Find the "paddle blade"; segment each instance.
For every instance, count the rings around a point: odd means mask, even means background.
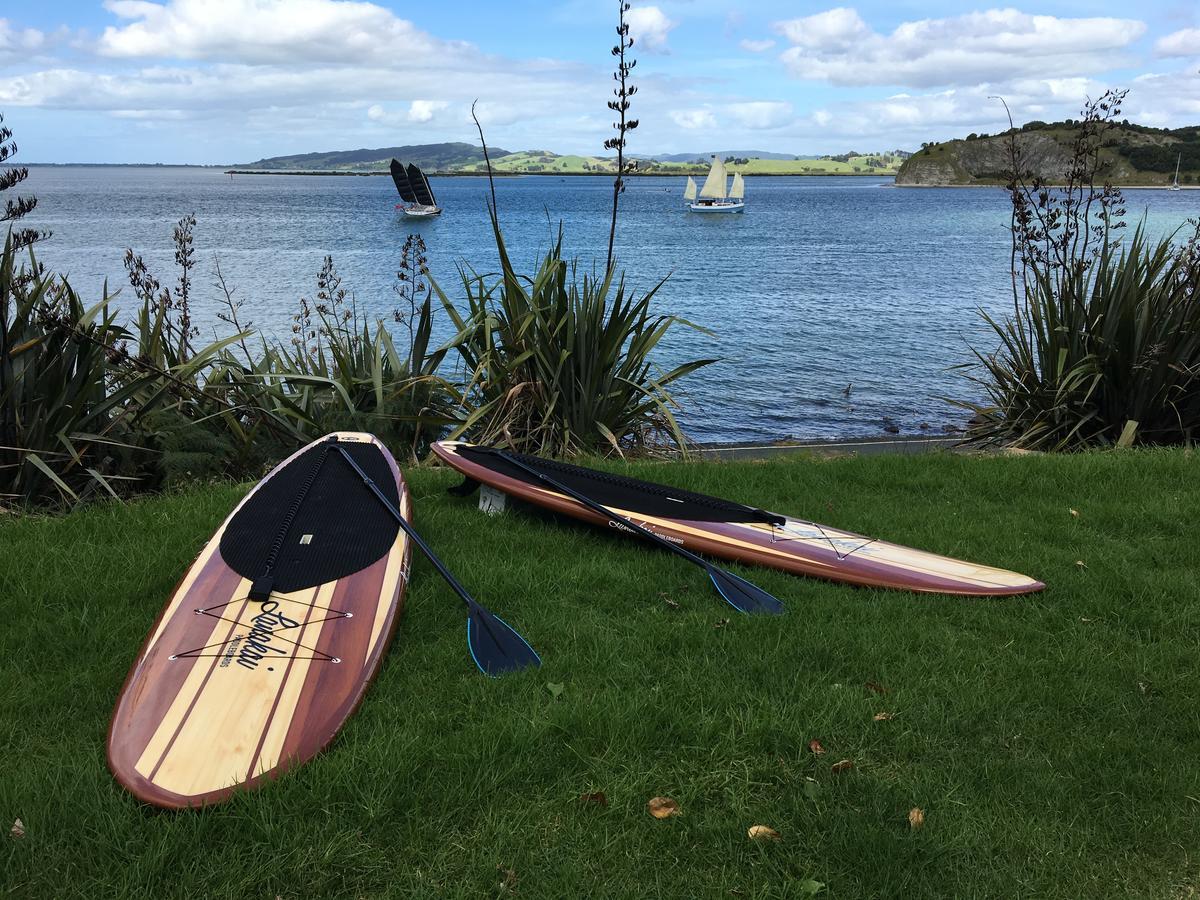
[[[730,605],[744,613],[780,614],[785,611],[782,602],[769,593],[743,578],[725,570],[710,565],[707,570],[717,590]]]
[[[528,667],[540,667],[540,658],[523,637],[497,616],[477,603],[470,603],[467,624],[467,638],[470,651],[475,663],[484,674],[494,677]]]

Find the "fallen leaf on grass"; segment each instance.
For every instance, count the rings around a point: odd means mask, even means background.
[[[722,618],[717,621],[713,626],[714,629],[722,628],[726,626],[730,623],[730,619],[726,618]]]
[[[583,794],[579,797],[579,801],[584,804],[594,804],[606,807],[608,806],[608,800],[604,792],[591,792]]]
[[[879,712],[873,716],[873,721],[886,721],[894,719],[894,713],[888,712]]]
[[[887,694],[889,690],[879,683],[873,680],[870,681],[866,682],[865,687],[868,691],[881,695]]]
[[[497,866],[497,870],[502,874],[502,879],[499,885],[500,892],[511,892],[515,890],[518,880],[517,874],[514,870],[506,868],[502,866]]]
[[[1075,560],[1075,567],[1082,569],[1087,569],[1088,567],[1083,560]]]
[[[848,759],[843,759],[836,763],[831,768],[831,772],[834,774],[841,774],[854,768],[854,764],[852,760]]]
[[[1094,620],[1092,619],[1087,617],[1083,617],[1081,616],[1079,620],[1080,622],[1085,623],[1090,623]]]
[[[814,896],[823,890],[825,886],[824,883],[811,879],[806,879],[798,883],[801,894],[808,896]]]
[[[561,697],[565,689],[565,683],[556,683],[550,682],[545,685],[549,693],[555,698]]]
[[[672,610],[679,610],[681,607],[679,603],[664,594],[660,594],[665,605]]]
[[[1073,508],[1069,508],[1069,512],[1072,517],[1079,517],[1079,511]]]
[[[816,739],[813,739],[808,742],[808,749],[815,755],[820,755],[825,753],[826,751],[820,741]]]
[[[678,803],[669,797],[660,796],[655,797],[648,801],[647,806],[648,812],[657,819],[664,819],[679,814],[679,808]]]
[[[916,830],[923,826],[925,819],[924,813],[922,809],[915,807],[908,812],[908,821],[911,829]]]
[[[22,820],[18,817],[14,822],[10,830],[10,836],[15,839],[19,839],[24,838],[26,833]]]
[[[771,827],[763,825],[753,825],[748,830],[748,837],[753,840],[768,840],[777,841],[781,839],[780,833]]]

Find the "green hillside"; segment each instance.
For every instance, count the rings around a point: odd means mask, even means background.
[[[304,154],[269,158],[236,167],[235,171],[320,172],[366,174],[386,172],[392,157],[415,163],[430,174],[469,174],[486,172],[482,149],[464,142]],[[820,157],[782,158],[782,154],[771,154],[771,158],[727,156],[727,169],[749,175],[895,175],[907,155],[900,150],[884,153],[850,153]],[[570,175],[609,174],[615,171],[615,158],[559,154],[546,150],[511,151],[495,148],[488,148],[493,170],[505,174],[549,174]],[[697,175],[706,173],[711,161],[702,155],[687,161],[661,161],[651,158],[636,159],[637,174],[660,175]]]
[[[1052,183],[1064,181],[1079,123],[1068,120],[1055,123],[1035,121],[996,135],[970,134],[966,138],[925,145],[901,166],[896,181],[898,185],[965,185],[1006,183],[1009,164],[1008,137],[1015,135],[1027,164],[1034,173]],[[1109,133],[1102,155],[1105,168],[1102,177],[1116,185],[1166,185],[1174,178],[1176,159],[1180,160],[1180,182],[1183,186],[1200,184],[1200,126],[1172,129],[1159,129],[1122,122]]]

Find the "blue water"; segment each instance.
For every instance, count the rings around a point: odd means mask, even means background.
[[[657,297],[657,310],[677,314],[716,332],[714,338],[683,327],[671,333],[658,360],[664,368],[694,357],[719,357],[721,361],[679,383],[684,428],[700,441],[879,435],[889,420],[908,433],[962,423],[964,415],[942,398],[973,399],[975,390],[950,368],[971,359],[970,346],[990,350],[995,344],[977,309],[1003,316],[1011,308],[1007,198],[1000,189],[895,189],[887,178],[748,178],[745,215],[689,215],[681,204],[682,178],[633,178],[622,200],[616,251],[631,283],[642,291],[670,275]],[[479,178],[433,178],[444,216],[424,222],[396,216],[394,188],[387,177],[235,176],[203,169],[34,167],[26,187],[40,199],[34,224],[55,231],[39,255],[53,269],[67,273],[86,298],[98,297],[105,277],[113,287],[125,284],[122,259],[126,246],[141,252],[164,284],[174,280],[170,230],[180,216],[195,211],[197,260],[195,316],[211,330],[218,296],[212,275],[216,259],[256,328],[287,337],[299,296],[313,296],[315,274],[329,253],[360,305],[387,318],[396,303],[392,288],[405,234],[418,231],[425,239],[433,275],[451,296],[462,296],[456,268],[464,262],[480,272],[495,271],[497,260],[484,204],[488,182]],[[512,258],[530,270],[561,220],[567,248],[585,267],[604,266],[612,182],[606,178],[541,176],[497,180],[502,221]],[[1129,190],[1130,222],[1147,211],[1150,230],[1159,235],[1200,213],[1200,191]]]

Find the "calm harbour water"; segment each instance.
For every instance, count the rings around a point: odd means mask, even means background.
[[[1002,315],[1011,309],[1007,198],[1000,189],[894,189],[887,178],[748,178],[745,215],[701,216],[684,211],[681,178],[633,178],[622,198],[617,245],[621,267],[639,291],[670,275],[657,297],[657,310],[675,313],[715,332],[715,338],[686,328],[673,330],[657,359],[665,369],[687,358],[720,357],[720,361],[679,383],[684,428],[697,440],[771,440],[783,437],[878,436],[889,419],[911,434],[926,422],[934,432],[965,417],[942,398],[971,398],[974,390],[950,367],[971,360],[970,345],[989,350],[995,345],[976,310]],[[322,257],[329,253],[362,307],[390,318],[401,245],[410,231],[424,236],[433,275],[452,297],[461,296],[457,266],[492,272],[498,266],[485,206],[487,181],[479,178],[433,178],[433,187],[445,212],[439,219],[418,222],[395,214],[395,190],[387,177],[228,176],[215,169],[34,167],[26,187],[40,199],[33,224],[55,232],[38,253],[49,268],[66,273],[87,301],[99,297],[104,279],[114,288],[126,284],[121,260],[127,246],[141,253],[164,284],[175,280],[170,231],[182,214],[196,212],[196,317],[211,335],[218,294],[212,279],[216,259],[257,329],[287,338],[299,296],[312,296]],[[514,262],[530,271],[561,220],[567,249],[585,268],[603,267],[612,181],[605,178],[547,176],[499,179],[497,191],[505,235]],[[1200,212],[1200,191],[1127,190],[1130,226],[1145,212],[1151,233],[1159,236]]]

